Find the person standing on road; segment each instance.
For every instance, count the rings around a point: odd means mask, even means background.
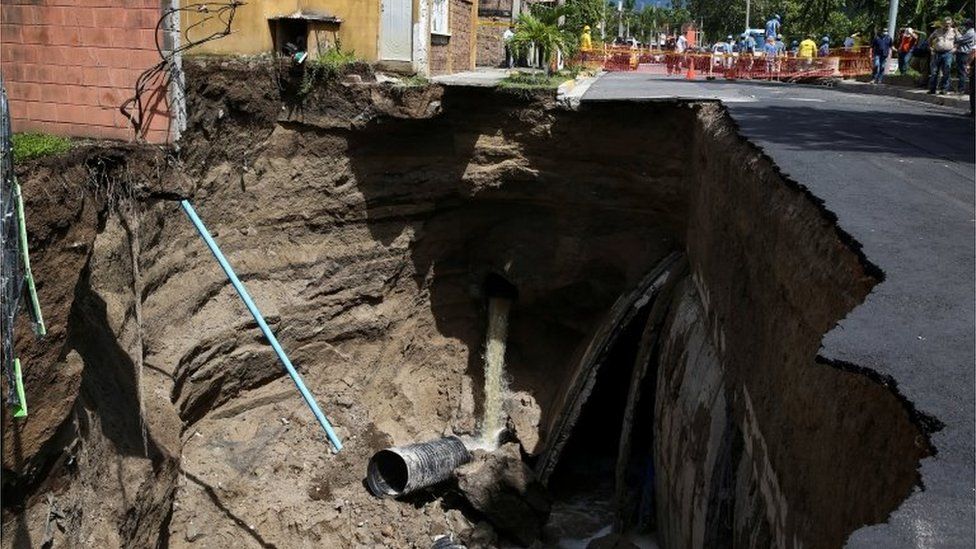
[[[515,34],[512,26],[509,26],[504,32],[502,37],[503,39],[506,55],[506,64],[508,69],[512,69],[514,66],[514,53],[510,43]]]
[[[592,44],[591,29],[589,25],[584,25],[582,33],[580,37],[580,50],[583,52],[588,52],[592,51]]]
[[[781,19],[778,14],[774,14],[765,24],[765,39],[774,38],[780,33],[781,23]]]
[[[810,60],[816,55],[817,49],[817,45],[812,36],[813,35],[809,35],[799,44],[798,57],[806,60]]]
[[[929,94],[935,94],[937,90],[941,94],[947,93],[950,77],[955,47],[955,40],[959,37],[959,33],[954,27],[952,17],[945,17],[941,24],[929,37],[930,59]]]
[[[905,74],[909,68],[913,50],[918,42],[918,35],[910,26],[901,30],[898,45],[898,60],[899,74]]]
[[[969,64],[969,93],[970,109],[969,116],[972,117],[976,116],[976,49],[970,51],[968,62]]]
[[[892,39],[886,30],[879,30],[872,42],[873,72],[873,78],[872,82],[875,84],[881,84],[885,73],[887,63],[890,56],[892,45]]]
[[[763,52],[766,63],[766,70],[767,74],[772,75],[776,69],[776,62],[779,51],[779,49],[773,37],[767,37],[763,48]]]
[[[743,33],[743,48],[746,53],[750,54],[754,54],[756,50],[756,42],[754,38],[751,33]]]
[[[734,61],[733,51],[734,40],[732,35],[728,35],[721,51],[723,66],[726,68],[732,68]]]
[[[955,57],[955,62],[959,79],[957,91],[961,94],[966,92],[968,81],[969,58],[976,41],[976,32],[973,27],[973,21],[969,19],[964,22],[964,31],[955,39],[954,44],[956,48]]]
[[[822,37],[820,46],[818,52],[818,57],[826,57],[830,55],[830,46],[829,41],[830,43],[829,37],[826,36]]]

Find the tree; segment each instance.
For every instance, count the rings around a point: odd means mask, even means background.
[[[557,21],[559,16],[554,13],[559,9],[546,8],[545,20],[532,13],[523,13],[518,18],[515,32],[509,43],[511,48],[519,55],[525,54],[532,45],[540,49],[541,58],[546,68],[547,76],[552,76],[552,55],[557,52],[567,54],[567,42],[563,33],[558,26]]]
[[[760,27],[774,13],[783,16],[783,33],[786,40],[796,39],[809,34],[829,36],[835,43],[853,32],[868,34],[887,26],[889,0],[751,0],[751,27]],[[675,0],[673,8],[686,7],[695,20],[701,19],[707,36],[737,35],[743,31],[745,18],[745,0]],[[952,15],[959,20],[973,15],[972,0],[902,0],[899,5],[897,27],[911,26],[924,32],[930,31],[933,23],[946,14]]]

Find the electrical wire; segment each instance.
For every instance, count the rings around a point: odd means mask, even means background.
[[[162,85],[154,89],[168,89],[176,75],[176,59],[183,52],[208,42],[222,38],[230,34],[237,8],[246,3],[233,0],[228,2],[195,3],[165,10],[155,25],[155,46],[161,61],[141,73],[134,86],[134,95],[119,106],[120,111],[130,122],[137,138],[142,138],[147,130],[147,111],[149,107],[144,100],[144,96],[154,81],[161,77]],[[180,45],[165,52],[160,42],[160,36],[164,30],[163,26],[167,19],[180,12],[208,14],[182,30]],[[191,33],[213,21],[219,22],[218,30],[199,38],[191,39]]]

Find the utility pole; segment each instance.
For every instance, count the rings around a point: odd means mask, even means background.
[[[896,23],[898,8],[898,0],[890,0],[889,7],[888,21],[887,30],[889,35],[894,39],[895,35]]]
[[[746,4],[745,27],[745,31],[748,32],[750,28],[750,16],[751,0],[746,0]]]
[[[617,10],[618,14],[618,32],[617,37],[624,37],[623,11],[623,0],[618,0]]]

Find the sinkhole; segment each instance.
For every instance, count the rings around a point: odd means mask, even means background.
[[[208,539],[187,524],[209,524],[216,535],[280,546],[418,543],[449,523],[471,546],[533,543],[581,547],[602,538],[660,547],[770,546],[793,539],[809,547],[838,547],[858,528],[882,522],[918,485],[918,461],[932,453],[924,423],[896,392],[857,368],[820,359],[820,341],[883,277],[818,204],[743,139],[719,105],[708,103],[589,103],[569,112],[546,101],[485,90],[399,90],[377,100],[346,89],[315,90],[301,109],[282,110],[270,86],[249,98],[218,73],[188,79],[191,116],[180,162],[132,165],[89,181],[150,179],[166,168],[168,181],[185,181],[197,207],[347,444],[335,457],[312,441],[304,410],[265,346],[171,198],[177,189],[145,181],[134,196],[141,222],[127,225],[114,201],[72,194],[61,203],[36,192],[32,212],[51,229],[37,248],[36,277],[46,281],[41,298],[64,305],[52,309],[53,343],[33,359],[64,365],[58,379],[26,378],[34,407],[62,410],[52,425],[27,427],[18,440],[20,458],[4,460],[5,522],[46,512],[45,490],[56,487],[64,510],[99,498],[118,521],[124,545],[164,545],[171,539]],[[492,439],[465,472],[462,481],[392,505],[369,496],[360,477],[370,456],[385,449],[452,433],[477,440],[490,415],[504,432],[498,449]],[[42,167],[22,178],[28,192],[74,173],[83,182],[93,163]],[[394,493],[407,482],[402,464],[388,455],[377,462]],[[118,478],[136,498],[108,498],[98,478]],[[484,373],[492,340],[501,343],[498,379]],[[255,493],[288,508],[287,520],[252,502]],[[520,492],[512,478],[529,479],[540,490]],[[153,456],[142,458],[142,423],[142,417]],[[136,331],[133,296],[140,302],[142,323]],[[124,478],[112,456],[127,459]],[[117,387],[107,407],[103,387]]]

